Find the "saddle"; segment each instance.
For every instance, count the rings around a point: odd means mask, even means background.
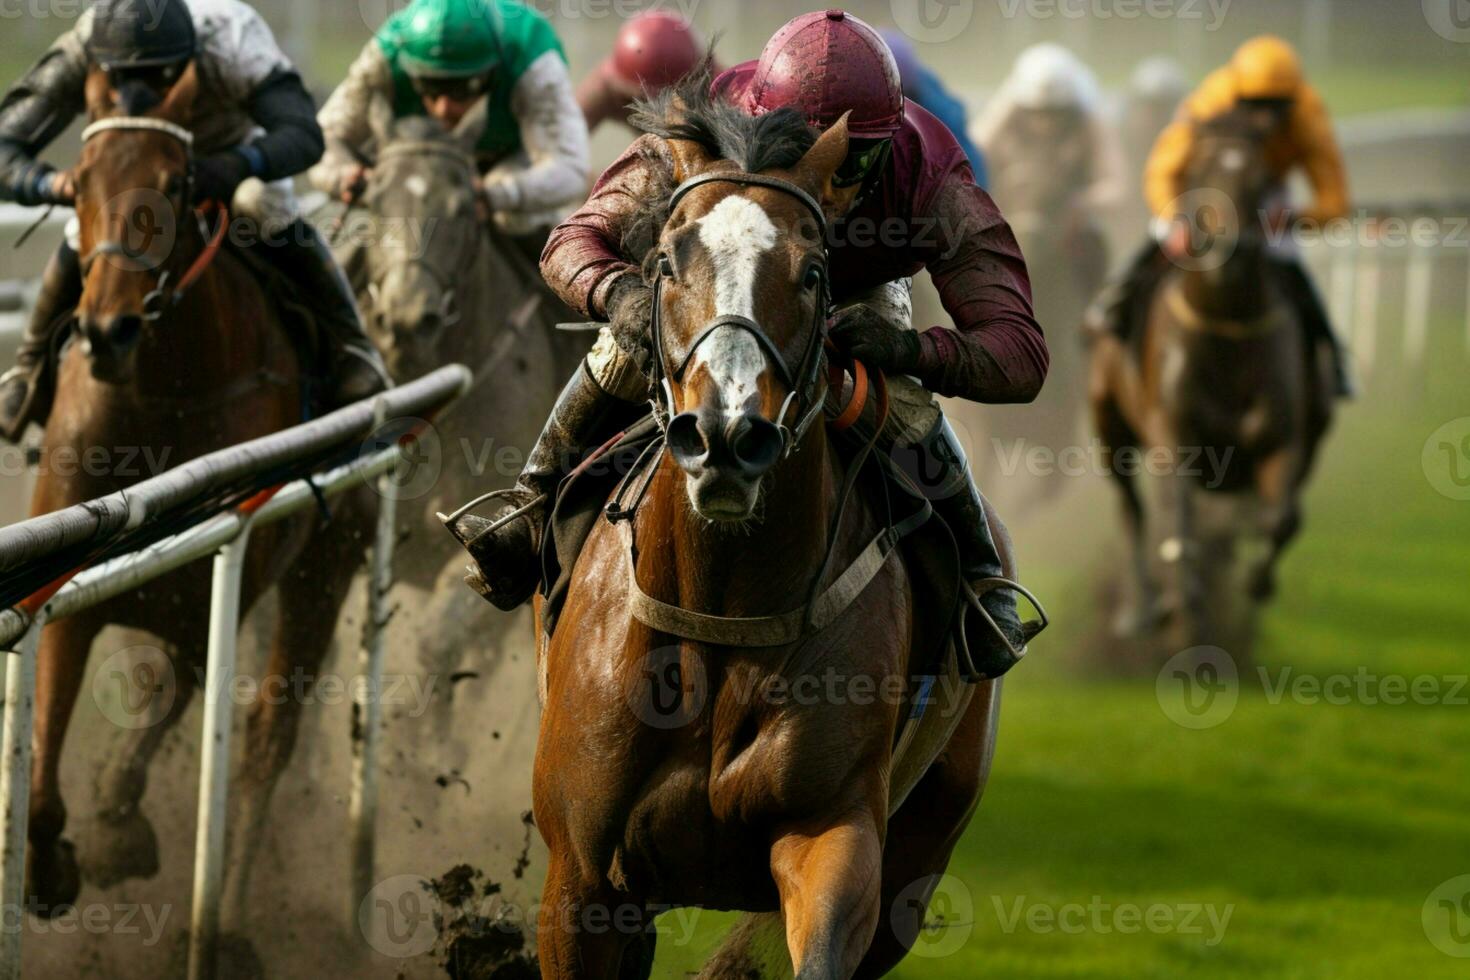
[[[242,263],[263,288],[277,309],[286,333],[298,355],[311,414],[316,415],[321,408],[322,394],[330,374],[330,347],[310,300],[304,296],[302,287],[273,264],[258,251],[233,242],[227,236],[225,249]]]

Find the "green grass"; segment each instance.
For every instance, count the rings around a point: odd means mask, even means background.
[[[1456,705],[1312,704],[1272,698],[1260,684],[1244,683],[1235,711],[1219,726],[1197,732],[1176,726],[1161,711],[1153,680],[1084,680],[1062,651],[1097,627],[1088,584],[1096,568],[1077,568],[1075,550],[1057,546],[1033,566],[1063,625],[1008,684],[996,765],[985,798],[949,869],[959,884],[947,888],[930,941],[959,947],[943,958],[910,957],[895,975],[906,980],[973,977],[1200,978],[1321,977],[1465,977],[1466,963],[1440,952],[1426,937],[1420,915],[1430,892],[1447,879],[1470,872],[1469,687]],[[1276,684],[1283,669],[1316,677],[1344,674],[1453,677],[1470,671],[1470,502],[1451,501],[1432,490],[1421,468],[1420,449],[1435,428],[1470,411],[1462,386],[1467,364],[1462,323],[1441,322],[1425,375],[1375,378],[1364,399],[1342,416],[1307,500],[1308,528],[1283,567],[1282,594],[1263,620],[1255,657]],[[1111,913],[1077,931],[1026,927],[1026,912],[1096,904],[1119,908],[1212,906],[1231,915],[1217,943],[1205,918],[1200,931],[1116,931]],[[673,979],[695,968],[727,917],[710,916],[688,948],[663,950],[655,976]],[[1105,497],[1085,505],[1102,514]]]

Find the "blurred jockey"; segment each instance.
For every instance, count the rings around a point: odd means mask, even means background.
[[[1120,146],[1103,119],[1100,94],[1094,74],[1065,47],[1043,42],[1024,51],[977,123],[977,137],[990,162],[993,192],[1003,201],[1012,195],[1041,213],[1052,214],[1080,204],[1088,212],[1113,207],[1121,202],[1125,185]],[[1046,190],[1042,199],[1014,189]],[[1014,209],[1018,203],[1008,200],[1007,207]]]
[[[381,27],[349,69],[349,74],[325,104],[319,117],[328,142],[325,157],[310,175],[315,187],[349,202],[364,188],[372,166],[373,104],[390,107],[395,117],[430,115],[452,131],[481,98],[488,99],[488,122],[477,147],[483,199],[499,224],[515,235],[543,233],[585,195],[590,166],[586,125],[575,98],[563,48],[553,28],[541,14],[514,0],[415,0]]]
[[[315,103],[257,11],[238,0],[106,0],[88,9],[0,102],[0,198],[25,205],[74,204],[75,178],[35,159],[86,107],[84,86],[92,69],[106,70],[123,111],[139,115],[160,101],[193,61],[201,89],[196,103],[194,201],[219,201],[231,206],[232,215],[255,220],[263,233],[249,235],[251,253],[269,260],[297,285],[300,299],[310,304],[331,350],[329,403],[335,407],[381,391],[386,376],[375,350],[364,334],[352,292],[329,251],[297,211],[290,178],[314,164],[321,157],[323,138],[315,119]],[[0,435],[17,442],[31,420],[43,425],[50,409],[53,381],[50,363],[55,340],[81,296],[83,278],[78,256],[79,226],[75,218],[44,274],[41,292],[17,355],[17,366],[0,378]]]
[[[698,33],[686,19],[671,11],[654,10],[641,14],[627,22],[618,33],[613,54],[596,67],[580,84],[576,94],[590,131],[595,131],[606,120],[613,119],[626,124],[630,114],[630,105],[635,99],[664,90],[694,70],[704,57],[704,44]]]
[[[964,102],[945,87],[938,74],[923,63],[908,36],[900,31],[890,30],[881,33],[893,53],[899,70],[905,97],[928,111],[941,121],[953,134],[970,161],[976,186],[988,188],[988,176],[983,155],[969,135],[969,112]]]
[[[829,243],[830,279],[836,311],[830,334],[836,343],[892,378],[893,415],[881,445],[919,470],[924,488],[958,539],[968,581],[1001,577],[1001,568],[979,493],[973,485],[962,446],[941,413],[933,393],[992,403],[1030,402],[1039,392],[1048,368],[1047,346],[1033,315],[1026,269],[1013,235],[988,195],[974,184],[968,159],[950,131],[931,114],[904,99],[894,58],[878,33],[857,18],[835,10],[801,15],[776,33],[759,59],[726,71],[714,84],[715,93],[752,115],[793,107],[818,129],[830,127],[849,111],[850,149],[822,204],[835,223]],[[500,608],[512,608],[531,596],[538,579],[537,547],[546,527],[546,506],[566,466],[603,439],[609,417],[648,400],[649,333],[653,291],[638,267],[643,257],[625,251],[624,232],[646,217],[648,199],[665,196],[673,186],[674,160],[665,138],[645,134],[601,176],[587,204],[554,232],[541,262],[545,279],[571,307],[609,323],[562,395],[516,486],[514,505],[527,513],[492,531],[482,519],[466,518],[457,530],[479,565],[470,582]],[[986,591],[981,603],[1006,636],[972,627],[976,660],[993,677],[1009,669],[1025,639],[1010,590]],[[927,268],[955,325],[916,332],[911,328],[910,277]]]
[[[1125,150],[1129,186],[1127,192],[1129,235],[1141,234],[1141,208],[1135,208],[1134,202],[1143,202],[1142,176],[1145,170],[1148,155],[1161,132],[1172,122],[1182,101],[1189,92],[1187,80],[1179,63],[1169,56],[1152,56],[1139,63],[1130,77],[1120,119],[1120,140]]]
[[[1228,64],[1209,75],[1183,105],[1176,120],[1158,137],[1145,170],[1145,198],[1154,218],[1154,234],[1123,278],[1102,295],[1089,316],[1089,327],[1126,334],[1168,265],[1166,257],[1188,234],[1188,229],[1176,220],[1175,203],[1183,191],[1182,180],[1193,151],[1196,125],[1241,107],[1265,114],[1275,129],[1267,144],[1267,158],[1281,180],[1283,201],[1287,177],[1300,166],[1316,193],[1315,205],[1291,215],[1293,219],[1321,223],[1344,217],[1348,210],[1348,194],[1343,164],[1324,102],[1314,88],[1305,81],[1298,57],[1287,41],[1264,35],[1242,44]],[[1310,342],[1327,346],[1333,354],[1339,397],[1352,397],[1354,390],[1344,348],[1334,332],[1320,298],[1297,257],[1290,249],[1276,249],[1273,254],[1284,282],[1299,310]],[[1271,215],[1274,224],[1286,215]]]

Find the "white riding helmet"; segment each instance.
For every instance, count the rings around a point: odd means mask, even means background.
[[[1130,78],[1129,91],[1134,98],[1151,101],[1178,101],[1188,93],[1188,82],[1183,69],[1175,59],[1163,55],[1146,58],[1137,65]]]
[[[1018,58],[1006,86],[1010,91],[1015,104],[1028,109],[1079,109],[1090,113],[1097,105],[1099,96],[1097,82],[1092,72],[1069,49],[1053,43],[1041,43],[1026,49]]]

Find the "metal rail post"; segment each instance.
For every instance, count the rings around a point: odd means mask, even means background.
[[[0,815],[3,826],[3,859],[4,893],[0,898],[0,966],[0,979],[19,980],[21,967],[21,946],[26,920],[24,886],[28,815],[32,757],[32,739],[37,649],[46,614],[43,610],[6,658],[5,697],[2,751],[5,764],[0,769],[0,800],[4,800]],[[16,928],[11,932],[8,923],[14,914]]]
[[[352,726],[353,763],[349,812],[351,840],[351,864],[347,928],[350,933],[358,929],[360,905],[372,888],[375,865],[375,828],[378,805],[378,775],[376,762],[382,719],[382,683],[385,631],[392,614],[387,599],[393,581],[392,564],[396,533],[397,487],[394,468],[377,477],[379,508],[373,553],[367,584],[367,612],[359,658],[359,680],[354,695]],[[386,420],[381,403],[377,415],[377,425],[381,427]]]
[[[209,635],[204,695],[204,714],[193,899],[188,962],[188,980],[212,980],[217,974],[217,957],[230,759],[231,728],[233,717],[231,694],[235,669],[242,578],[251,525],[247,520],[237,537],[219,550],[213,564]]]
[[[1405,304],[1404,355],[1410,367],[1417,369],[1422,365],[1426,351],[1433,291],[1433,270],[1437,253],[1426,248],[1411,246],[1405,283]]]

